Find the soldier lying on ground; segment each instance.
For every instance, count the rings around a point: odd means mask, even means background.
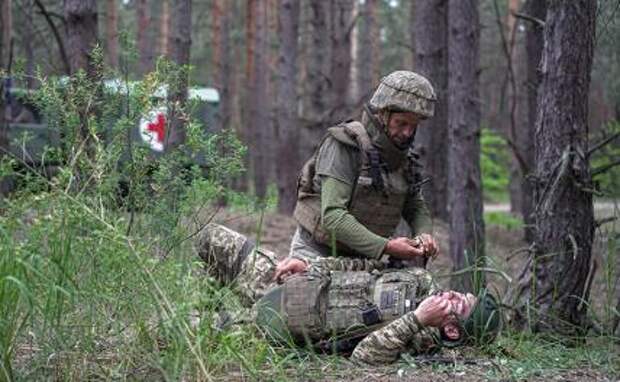
[[[370,364],[382,364],[395,361],[402,352],[427,353],[444,346],[455,346],[471,339],[492,340],[499,326],[500,320],[495,299],[487,294],[477,297],[452,291],[440,293],[429,272],[421,268],[386,270],[384,264],[376,260],[336,258],[287,259],[279,263],[274,253],[254,246],[245,236],[217,224],[209,224],[200,234],[196,242],[199,255],[207,262],[213,276],[222,283],[235,284],[240,295],[248,306],[254,304],[252,317],[270,338],[280,342],[291,340],[297,343],[304,343],[323,350],[349,351],[353,349],[352,360]]]

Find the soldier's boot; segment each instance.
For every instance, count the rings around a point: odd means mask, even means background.
[[[271,286],[277,262],[277,256],[272,252],[262,248],[256,247],[253,241],[242,234],[218,224],[210,223],[201,231],[197,240],[197,251],[199,255],[206,263],[210,274],[222,284],[231,285],[234,281],[246,304],[251,305],[256,299],[261,297]]]

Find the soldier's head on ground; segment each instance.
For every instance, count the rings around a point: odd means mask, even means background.
[[[434,113],[434,105],[436,101],[436,96],[432,85],[425,77],[410,71],[396,71],[380,79],[382,80],[368,103],[371,111],[378,114],[388,136],[397,147],[404,149],[408,147],[412,141],[418,125],[421,120],[432,117]]]
[[[476,345],[488,344],[494,340],[499,331],[501,324],[501,319],[499,310],[499,306],[495,297],[488,290],[484,290],[476,296],[470,293],[464,294],[456,292],[445,292],[439,295],[439,298],[449,303],[449,313],[444,320],[439,326],[443,344],[445,346],[452,347],[461,345],[466,343]]]

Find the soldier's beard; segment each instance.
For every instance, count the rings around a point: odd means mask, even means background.
[[[407,139],[402,139],[395,136],[390,136],[388,132],[388,136],[392,142],[397,148],[401,150],[405,150],[409,148],[412,144],[414,141],[414,135],[413,135]]]

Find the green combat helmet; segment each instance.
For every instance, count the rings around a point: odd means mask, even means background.
[[[467,341],[478,345],[483,344],[488,344],[494,340],[500,330],[501,324],[501,314],[499,309],[499,305],[495,297],[486,289],[479,294],[477,303],[467,319],[464,321],[463,326],[465,333],[465,337]]]
[[[370,107],[376,111],[384,109],[403,112],[412,112],[427,118],[434,116],[434,105],[437,99],[433,88],[430,82],[424,77],[416,73],[409,71],[395,71],[381,79],[380,83],[369,102]]]

